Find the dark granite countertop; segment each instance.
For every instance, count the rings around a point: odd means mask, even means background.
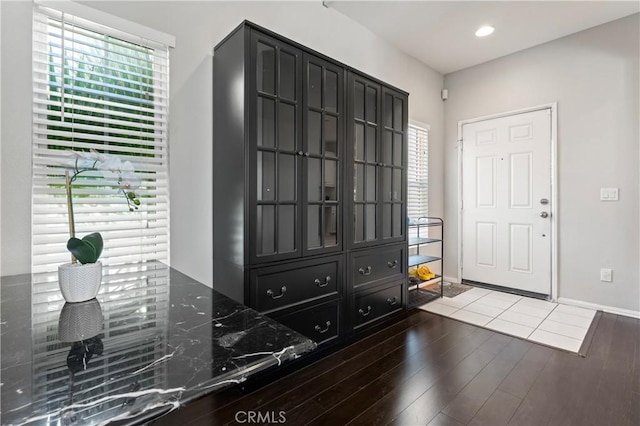
[[[103,424],[118,420],[136,424],[170,411],[192,400],[221,388],[242,382],[255,373],[280,364],[315,348],[314,342],[282,325],[159,263],[150,262],[140,265],[105,267],[103,282],[98,299],[78,304],[65,304],[58,289],[56,274],[39,274],[1,278],[0,282],[1,320],[1,424],[47,424],[80,425]]]

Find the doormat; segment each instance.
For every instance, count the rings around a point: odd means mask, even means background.
[[[448,297],[451,298],[459,295],[473,288],[472,286],[467,285],[460,283],[456,283],[444,282],[443,293],[444,297]]]
[[[459,295],[475,287],[460,283],[456,283],[444,282],[443,296],[451,298]],[[440,294],[440,282],[436,282],[428,285],[421,284],[419,289],[428,290]],[[415,278],[410,277],[409,281],[409,285],[417,285],[416,281],[412,282]]]

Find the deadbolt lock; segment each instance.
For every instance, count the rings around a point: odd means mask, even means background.
[[[549,204],[549,200],[545,198],[542,198],[540,201],[541,206],[542,205],[546,205]]]

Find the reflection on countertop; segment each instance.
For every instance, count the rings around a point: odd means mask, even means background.
[[[142,264],[107,267],[98,299],[76,304],[65,303],[57,287],[56,273],[5,277],[1,280],[1,424],[99,424],[116,420],[139,423],[172,410],[196,398],[226,386],[245,381],[252,374],[296,357],[315,348],[315,342],[160,263],[146,262]]]

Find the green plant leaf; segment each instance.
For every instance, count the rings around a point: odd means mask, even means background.
[[[70,238],[67,243],[67,248],[81,264],[94,263],[96,262],[101,254],[103,247],[103,241],[101,235],[98,233],[93,233],[86,236],[81,240],[77,238]]]
[[[101,254],[103,249],[103,240],[101,234],[96,232],[97,233],[92,233],[85,236],[82,241],[93,246],[95,253],[95,261],[97,261]]]

